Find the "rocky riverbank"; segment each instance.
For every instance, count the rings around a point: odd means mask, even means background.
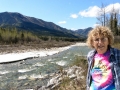
[[[61,84],[67,83],[67,81],[70,85],[71,86],[77,85],[78,84],[83,83],[81,86],[76,89],[74,90],[78,90],[78,89],[79,88],[79,89],[80,90],[82,89],[80,88],[85,89],[85,86],[86,88],[84,81],[85,83],[85,78],[87,77],[83,76],[83,74],[85,71],[86,70],[82,69],[83,68],[75,65],[74,66],[67,68],[61,71],[61,70],[53,74],[51,78],[48,82],[47,85],[43,86],[37,86],[35,90],[59,90]],[[65,90],[65,89],[66,88],[62,89]],[[69,88],[68,86],[67,88]],[[72,88],[70,89],[72,90]]]

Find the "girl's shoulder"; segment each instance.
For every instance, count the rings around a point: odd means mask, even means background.
[[[111,46],[110,50],[112,54],[113,53],[115,55],[119,55],[120,57],[120,50],[116,48],[112,48]]]
[[[95,54],[96,52],[96,50],[92,50],[88,52],[87,56],[91,56]]]

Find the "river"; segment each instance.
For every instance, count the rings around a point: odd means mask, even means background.
[[[84,55],[85,56],[87,55],[88,51],[92,50],[86,46],[74,46],[69,49],[61,52],[60,53],[49,56],[37,58],[29,59],[18,62],[11,63],[5,64],[0,64],[0,90],[10,90],[10,89],[14,90],[18,90],[33,89],[38,86],[41,86],[47,84],[47,82],[50,78],[50,76],[56,72],[62,67],[64,68],[69,67],[70,64],[74,61],[76,56]]]

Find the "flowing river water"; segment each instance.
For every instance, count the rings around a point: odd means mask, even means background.
[[[76,56],[80,56],[82,55],[86,56],[87,54],[91,49],[86,46],[74,46],[69,49],[58,53],[53,55],[44,57],[29,59],[18,62],[11,63],[5,64],[0,64],[0,90],[20,90],[33,89],[38,86],[41,86],[47,84],[48,79],[49,80],[51,75],[59,71],[60,67],[66,68],[67,67],[74,61]]]

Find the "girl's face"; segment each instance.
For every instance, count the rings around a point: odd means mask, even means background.
[[[107,51],[109,43],[108,38],[101,35],[97,35],[99,36],[94,36],[93,39],[93,44],[92,44],[95,49],[96,49],[98,54],[103,54]]]

